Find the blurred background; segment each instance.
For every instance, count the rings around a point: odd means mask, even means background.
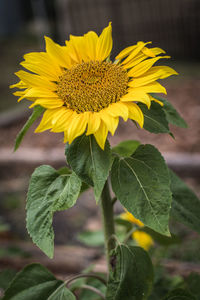
[[[55,239],[57,247],[56,266],[42,255],[31,243],[25,228],[25,201],[29,178],[35,167],[41,164],[49,164],[56,168],[63,166],[65,162],[62,134],[53,134],[48,132],[37,134],[32,133],[37,124],[33,125],[25,137],[20,149],[13,154],[15,137],[31,113],[25,100],[17,104],[16,98],[9,89],[9,85],[15,83],[17,79],[14,73],[20,69],[19,63],[23,60],[23,54],[34,51],[44,51],[44,35],[51,37],[55,41],[63,44],[70,34],[81,35],[92,29],[100,34],[102,29],[112,20],[114,47],[112,53],[113,57],[126,46],[134,44],[138,41],[152,41],[152,45],[164,48],[172,58],[167,63],[179,72],[179,76],[167,79],[163,82],[168,91],[167,99],[173,104],[188,123],[188,129],[184,129],[172,127],[171,129],[176,139],[174,140],[168,135],[154,135],[138,129],[130,122],[121,122],[115,136],[110,138],[111,145],[115,145],[123,139],[137,139],[145,143],[152,143],[162,152],[169,165],[200,195],[200,138],[200,53],[198,43],[200,36],[200,0],[45,0],[0,0],[0,150],[0,269],[9,266],[20,268],[30,259],[42,260],[53,268],[61,270],[63,265],[62,256],[65,250],[64,245],[75,246],[80,255],[84,256],[84,261],[78,261],[80,269],[86,264],[86,256],[96,255],[96,252],[88,253],[76,237],[76,233],[85,228],[95,229],[100,227],[99,217],[96,205],[91,192],[83,194],[75,207],[66,212],[56,213],[54,219]],[[172,226],[172,231],[180,233],[185,241],[186,250],[182,256],[176,247],[167,257],[175,260],[179,259],[183,262],[199,262],[200,256],[198,249],[200,238],[195,234],[178,225]],[[68,273],[73,272],[75,263],[70,265],[70,259],[66,261]],[[120,212],[121,208],[117,206],[116,211]]]

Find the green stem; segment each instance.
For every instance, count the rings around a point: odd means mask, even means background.
[[[129,230],[125,237],[123,241],[123,244],[126,244],[131,236],[133,232],[134,232],[138,229],[134,226],[133,226],[130,231]]]
[[[101,291],[94,287],[89,285],[83,284],[85,285],[83,285],[79,288],[84,289],[86,289],[91,291],[95,293],[103,299],[105,300],[106,299],[104,295]]]
[[[114,217],[112,200],[110,194],[108,181],[106,181],[105,185],[102,192],[101,198],[101,202],[102,220],[104,229],[105,249],[107,259],[108,269],[109,271],[109,254],[111,250],[115,248],[115,241],[113,238],[114,233],[115,235],[114,222]]]

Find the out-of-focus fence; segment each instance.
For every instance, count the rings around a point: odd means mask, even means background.
[[[34,21],[34,29],[39,39],[45,34],[49,35],[58,41],[64,42],[68,38],[69,34],[80,35],[90,30],[94,30],[99,33],[103,27],[107,25],[109,21],[112,21],[113,27],[113,36],[115,42],[114,55],[123,47],[141,40],[146,41],[151,41],[167,50],[173,57],[190,60],[193,59],[200,59],[200,52],[198,47],[198,43],[200,36],[200,0],[2,0],[0,3],[0,37],[13,33],[17,34],[26,29],[27,22]]]
[[[60,38],[63,42],[67,38],[69,34],[80,35],[92,29],[98,32],[107,25],[110,20],[113,24],[113,33],[115,44],[115,49],[119,50],[123,47],[131,44],[140,40],[147,41],[152,41],[154,45],[158,45],[164,48],[174,57],[191,59],[200,59],[200,52],[197,45],[200,35],[200,0],[56,0],[58,29]]]

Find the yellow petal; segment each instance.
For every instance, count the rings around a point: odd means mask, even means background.
[[[108,26],[105,28],[104,29],[98,39],[96,46],[96,60],[102,61],[106,59],[109,56],[112,49],[113,42],[112,39],[112,30],[111,21]]]
[[[14,74],[19,77],[23,82],[25,84],[29,87],[40,87],[50,89],[51,91],[55,91],[57,89],[57,85],[54,83],[49,81],[45,78],[38,75],[37,75],[20,70]]]
[[[89,59],[94,61],[95,59],[96,61],[96,47],[98,39],[98,37],[96,33],[92,31],[91,31],[84,35],[84,36],[86,47],[85,45],[86,49],[86,52],[88,56]]]
[[[58,121],[60,119],[62,119],[63,115],[67,113],[68,111],[68,109],[64,106],[63,106],[59,108],[60,109],[56,111],[52,118],[52,129]]]
[[[152,48],[142,47],[141,52],[143,53],[139,53],[140,51],[140,49],[137,55],[133,55],[135,59],[138,55],[140,56],[143,56],[144,58],[151,57],[155,57],[155,55],[157,55],[161,53],[165,53],[165,51],[163,49],[159,48]],[[137,45],[130,46],[121,51],[116,57],[115,59],[119,59],[120,60],[124,58],[130,54],[131,52],[137,48],[138,50],[138,46],[142,46],[142,43],[145,44],[142,42],[138,42]],[[126,64],[125,60],[123,63],[124,64]],[[151,43],[150,41],[149,43]],[[148,44],[147,42],[146,44]]]
[[[164,53],[166,52],[160,48],[150,48],[144,47],[141,51],[126,64],[125,64],[122,66],[126,69],[129,69],[135,66],[141,62],[146,59],[150,56],[150,57],[154,57],[159,54]]]
[[[149,48],[145,47],[140,51],[148,57],[155,57],[155,56],[154,52]]]
[[[28,107],[31,108],[37,105],[41,105],[43,107],[48,109],[52,109],[57,108],[63,106],[64,103],[63,102],[61,99],[49,98],[40,98],[36,100],[35,100],[33,104],[30,104],[32,105]]]
[[[109,114],[105,112],[107,111],[102,110],[100,113],[100,116],[101,118],[105,124],[107,128],[111,133],[113,136],[117,128],[119,121],[119,117],[113,117],[109,115]]]
[[[152,247],[154,243],[152,237],[150,235],[143,231],[137,230],[133,232],[132,237],[137,243],[139,246],[143,248],[147,251]]]
[[[164,54],[167,52],[162,49],[157,47],[151,48],[144,47],[142,50],[142,52],[148,56],[152,56],[152,55],[149,54],[153,54],[153,56],[157,55],[162,54],[160,53]]]
[[[60,76],[61,71],[60,67],[54,62],[48,54],[49,53],[41,52],[34,52],[26,54],[24,56],[25,61],[21,62],[21,65],[32,72],[40,75],[43,76],[49,80],[56,81],[59,79],[59,74]]]
[[[135,56],[135,57],[126,64],[125,63],[122,67],[126,69],[129,69],[133,67],[141,62],[147,58],[148,57],[144,54],[140,52]]]
[[[9,88],[14,88],[23,89],[27,88],[27,86],[24,82],[20,80],[18,83],[14,84],[9,86]]]
[[[22,96],[27,92],[25,91],[15,91],[13,94],[13,95],[18,96]]]
[[[147,42],[145,43],[140,41],[140,42],[137,43],[137,46],[131,53],[122,63],[122,64],[126,64],[134,58],[145,46],[145,45],[150,43],[152,42]]]
[[[122,50],[115,58],[116,60],[120,60],[124,58],[130,54],[137,46],[138,45],[132,45],[134,46],[130,46]]]
[[[68,126],[67,131],[69,144],[71,144],[74,139],[79,136],[83,134],[86,128],[88,117],[87,111],[86,113],[84,113],[76,114],[71,121],[70,125],[69,123]]]
[[[119,116],[123,118],[125,122],[126,120],[127,122],[128,116],[128,110],[127,106],[123,103],[119,101],[120,102],[113,103],[111,104],[105,109],[108,114],[114,117],[119,117]]]
[[[169,67],[165,66],[155,66],[157,67],[153,67],[142,76],[137,78],[134,78],[130,83],[129,81],[129,86],[134,87],[138,87],[146,85],[156,80],[161,79],[168,77],[172,75],[176,75],[178,74],[176,71]]]
[[[164,103],[162,102],[150,95],[150,97],[151,101],[152,101],[156,102],[162,106],[164,106]]]
[[[131,88],[130,89],[131,94],[133,92],[140,92],[141,90],[145,93],[162,93],[167,94],[166,90],[159,82],[155,81],[153,82],[148,84],[141,87]],[[133,81],[129,83],[129,86],[131,86],[131,83],[135,81]]]
[[[170,58],[170,56],[159,56],[154,58],[148,59],[138,64],[130,70],[127,74],[129,77],[138,77],[142,75],[150,69],[153,65],[155,63],[160,59],[163,58]]]
[[[60,110],[59,108],[55,109],[49,109],[44,112],[42,119],[39,125],[36,129],[35,132],[42,132],[46,130],[51,128],[52,126],[52,119],[54,116],[56,112]]]
[[[141,102],[147,105],[148,108],[150,108],[151,103],[149,95],[142,90],[137,90],[139,91],[134,91],[130,92],[121,98],[121,101],[124,102],[130,102],[134,101]]]
[[[126,104],[128,108],[129,112],[129,118],[137,122],[140,126],[142,129],[144,122],[144,118],[143,114],[141,110],[138,106],[137,104],[128,102]]]
[[[66,68],[70,68],[72,65],[70,57],[68,53],[67,48],[66,46],[61,46],[53,42],[49,37],[45,37],[46,46],[46,50],[49,55],[50,55],[54,62],[55,62],[59,65]]]
[[[108,134],[108,130],[106,126],[102,120],[99,128],[94,134],[95,138],[97,142],[101,148],[103,150],[104,150],[105,142]]]
[[[92,60],[96,60],[96,47],[98,39],[98,37],[96,33],[92,31],[89,32],[83,36],[76,36],[70,35],[70,40],[67,44],[69,55],[70,55],[72,60],[77,63],[82,63],[82,60],[86,62]]]
[[[50,98],[59,99],[56,93],[53,92],[49,90],[40,88],[35,88],[35,87],[30,89],[26,92],[25,97],[26,99],[26,97],[30,98],[28,97],[35,98]]]
[[[26,94],[28,93],[29,89],[27,89],[23,91],[17,91],[12,94],[19,97],[17,101],[19,102],[25,98],[28,100],[33,101],[34,101],[34,99],[30,97],[27,97]]]
[[[63,143],[67,143],[68,141],[68,132],[66,131],[64,131],[64,138]]]
[[[86,42],[84,38],[84,36],[76,36],[70,35],[70,40],[67,45],[68,52],[73,61],[77,63],[81,63],[88,60],[87,57],[86,46]]]
[[[140,220],[135,218],[130,212],[126,211],[126,212],[121,214],[120,216],[121,218],[130,222],[140,227],[143,227],[144,225]]]
[[[73,113],[75,112],[71,110],[66,108],[65,110],[62,109],[59,114],[55,115],[52,121],[52,132],[58,132],[67,131],[68,125],[73,120],[73,116],[77,113]]]
[[[178,74],[175,70],[170,67],[166,66],[156,66],[151,68],[154,69],[151,71],[155,72],[160,71],[161,75],[160,73],[160,78],[158,79],[164,79],[172,75],[178,75]]]
[[[13,93],[13,95],[21,97],[16,101],[20,102],[22,99],[26,98],[28,100],[32,100],[32,101],[34,100],[30,98],[25,95],[29,92],[30,89],[28,89],[21,91],[17,91]]]
[[[100,113],[91,112],[89,113],[88,122],[87,131],[86,135],[90,135],[96,132],[99,128],[101,121],[99,114]]]

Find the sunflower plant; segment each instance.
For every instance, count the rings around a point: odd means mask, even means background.
[[[45,37],[47,51],[24,54],[24,61],[20,63],[25,70],[20,70],[16,74],[20,81],[10,87],[18,89],[13,94],[19,97],[18,101],[25,99],[30,101],[33,113],[16,138],[15,150],[18,148],[25,134],[34,121],[42,115],[41,121],[35,132],[41,132],[47,130],[64,133],[65,152],[67,165],[58,171],[48,165],[39,166],[31,176],[27,199],[27,229],[33,241],[48,257],[53,258],[54,246],[54,234],[52,226],[53,214],[57,211],[65,210],[74,206],[81,193],[88,188],[93,188],[95,201],[101,209],[107,267],[107,274],[102,275],[86,272],[62,282],[40,264],[29,265],[16,275],[4,295],[4,300],[51,299],[83,299],[134,300],[152,299],[154,276],[152,261],[147,251],[153,245],[156,234],[170,241],[169,219],[173,218],[199,232],[200,228],[199,216],[200,208],[197,197],[168,167],[160,152],[151,144],[144,145],[134,140],[123,141],[112,149],[108,140],[108,133],[114,135],[121,117],[125,122],[131,118],[133,129],[141,128],[155,134],[166,133],[173,136],[169,128],[169,123],[185,128],[186,124],[171,103],[156,94],[166,94],[166,89],[158,81],[178,73],[167,65],[153,65],[158,61],[169,58],[161,48],[151,47],[150,42],[139,42],[122,50],[112,62],[111,53],[113,43],[111,22],[99,35],[91,31],[82,36],[71,36],[64,46],[57,45],[50,38]],[[118,237],[116,230],[117,220],[114,215],[114,206],[117,200],[127,211],[121,219],[123,227],[128,223],[138,227],[123,240]],[[163,299],[195,299],[191,292],[180,288],[163,295]],[[130,235],[136,242],[137,246],[130,243]],[[73,279],[75,284],[70,284]]]

